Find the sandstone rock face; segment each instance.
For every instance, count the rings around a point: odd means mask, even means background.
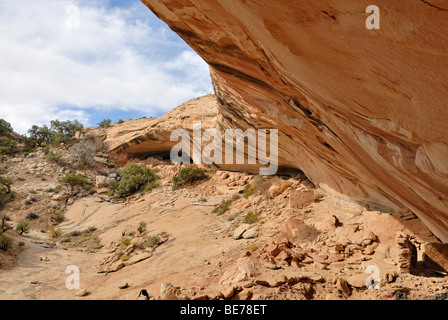
[[[448,100],[448,32],[448,6],[442,1],[376,0],[375,4],[380,8],[381,18],[380,30],[366,29],[366,4],[358,1],[344,0],[289,1],[189,0],[142,0],[157,16],[163,20],[209,63],[222,117],[221,124],[226,127],[279,129],[279,166],[302,169],[312,181],[328,191],[340,193],[373,207],[395,209],[406,206],[418,215],[441,240],[448,241],[448,129],[446,104]]]
[[[169,112],[160,118],[143,118],[131,121],[126,121],[120,125],[116,125],[106,131],[103,146],[106,151],[113,153],[119,153],[126,154],[130,156],[143,155],[164,155],[169,154],[171,150],[178,142],[169,140],[172,132],[177,129],[186,129],[192,135],[194,121],[201,121],[202,131],[211,128],[215,128],[219,125],[218,118],[217,119],[219,110],[217,102],[213,95],[208,95],[200,98],[191,100]]]
[[[424,253],[423,258],[425,266],[431,268],[444,272],[448,272],[448,245],[439,243],[426,243],[424,247]]]

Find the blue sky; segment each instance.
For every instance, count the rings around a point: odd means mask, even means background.
[[[86,126],[94,126],[103,119],[108,118],[114,121],[161,115],[190,99],[212,92],[212,88],[207,64],[145,6],[138,0],[0,0],[0,42],[2,46],[0,53],[0,117],[10,122],[16,132],[25,133],[34,124],[40,125],[47,124],[53,119],[66,120],[78,120]]]

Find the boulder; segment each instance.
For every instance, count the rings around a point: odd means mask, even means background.
[[[350,296],[351,294],[351,290],[349,287],[347,280],[343,279],[344,278],[339,278],[337,281],[336,285],[336,289],[340,292],[344,294],[346,296]]]
[[[121,283],[118,285],[119,290],[120,289],[125,289],[129,287],[129,283],[125,281]]]
[[[366,282],[369,276],[370,278],[371,274],[364,273],[360,273],[358,274],[357,274],[347,277],[347,281],[352,287],[361,288],[366,288]]]
[[[250,257],[243,257],[238,260],[235,265],[226,270],[220,279],[218,283],[225,284],[229,284],[236,283],[242,281],[247,280],[252,277],[254,277],[260,274],[260,266],[259,261]]]
[[[231,286],[226,286],[221,290],[221,294],[222,294],[224,299],[228,299],[232,297],[234,295],[235,291],[235,287],[230,285]]]
[[[105,271],[101,271],[104,272],[116,272],[123,268],[124,267],[124,263],[121,261],[117,261],[111,264],[111,265],[107,267]]]
[[[252,239],[257,237],[258,235],[258,228],[259,227],[255,226],[251,228],[250,228],[243,233],[242,237],[245,239]]]
[[[176,287],[170,283],[162,283],[161,286],[160,290],[160,294],[161,300],[180,300],[180,289],[177,287]]]
[[[233,239],[237,240],[243,237],[243,234],[252,226],[249,224],[243,224],[236,228],[233,234]]]
[[[448,243],[438,243],[432,242],[434,243],[425,243],[423,247],[423,261],[425,267],[448,273]]]
[[[86,289],[81,288],[81,289],[76,290],[74,293],[75,296],[80,297],[86,296],[88,294],[88,290]]]
[[[108,178],[105,176],[96,176],[95,179],[95,183],[97,188],[101,188],[109,186],[108,185]]]

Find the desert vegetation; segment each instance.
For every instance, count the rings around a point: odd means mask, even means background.
[[[109,183],[108,188],[111,195],[117,198],[124,198],[138,192],[143,192],[152,190],[158,186],[157,180],[159,179],[155,171],[150,168],[145,166],[139,165],[133,162],[129,164],[123,169],[121,173],[121,177],[119,181],[114,180]]]
[[[13,129],[10,123],[4,120],[5,119],[0,119],[0,157],[5,156],[11,156],[18,152],[17,142],[12,137]]]
[[[190,166],[188,167],[179,169],[179,170],[178,174],[174,176],[172,180],[173,182],[173,190],[176,190],[184,187],[193,183],[197,181],[203,180],[208,178],[208,177],[202,168],[192,167],[194,166]]]
[[[47,145],[57,145],[62,144],[69,145],[73,143],[74,139],[76,133],[83,130],[83,125],[76,120],[70,121],[71,120],[63,121],[58,120],[54,120],[50,122],[50,128],[46,125],[41,126],[33,125],[28,131],[28,135],[26,139],[27,144],[33,147],[41,147]]]
[[[101,128],[106,128],[110,127],[112,123],[111,119],[104,119],[98,123],[98,126]]]
[[[60,182],[63,183],[67,184],[73,187],[77,186],[85,188],[91,185],[91,182],[85,177],[81,175],[74,173],[67,173],[65,176],[59,179]]]

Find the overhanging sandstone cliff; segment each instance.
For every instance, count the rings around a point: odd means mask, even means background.
[[[448,113],[448,5],[442,0],[377,0],[373,1],[335,0],[297,1],[183,0],[142,0],[159,18],[163,20],[210,64],[217,94],[223,107],[241,115],[238,124],[227,118],[229,126],[240,125],[243,119],[247,126],[258,128],[275,128],[280,130],[280,157],[285,164],[302,169],[312,181],[329,190],[340,193],[373,206],[380,205],[392,208],[408,206],[422,219],[441,240],[448,241]],[[381,30],[369,30],[365,27],[366,9],[371,4],[378,5],[381,13]]]

